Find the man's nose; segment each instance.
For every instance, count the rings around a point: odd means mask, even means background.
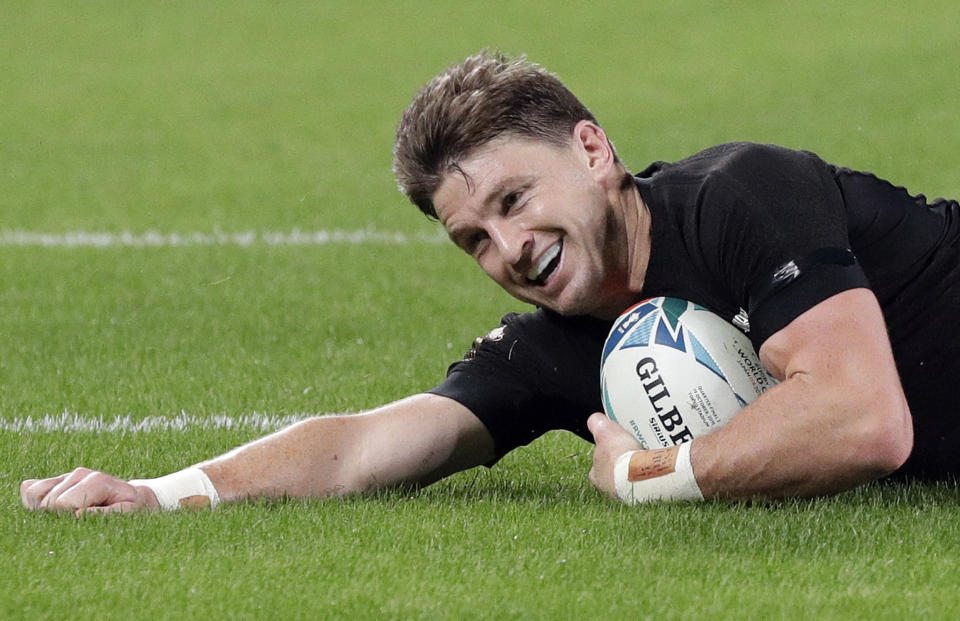
[[[527,257],[532,247],[532,238],[520,227],[512,224],[498,223],[490,227],[491,238],[497,247],[504,261],[509,264],[515,266]]]

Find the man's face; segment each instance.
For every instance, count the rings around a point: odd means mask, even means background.
[[[446,175],[433,197],[436,213],[453,241],[476,260],[486,273],[509,293],[518,299],[565,314],[588,314],[606,318],[615,317],[632,301],[629,285],[630,257],[622,204],[615,197],[621,176],[600,169],[591,152],[575,139],[561,147],[538,141],[512,137],[497,139],[476,150]]]

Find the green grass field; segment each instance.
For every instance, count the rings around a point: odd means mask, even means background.
[[[550,434],[491,468],[465,472],[419,492],[395,491],[367,498],[240,504],[211,512],[83,518],[28,513],[19,506],[20,479],[59,474],[81,464],[131,478],[167,473],[262,435],[254,421],[361,410],[432,387],[472,341],[521,305],[501,293],[396,192],[389,167],[394,126],[414,90],[437,71],[486,45],[528,55],[560,74],[597,114],[629,166],[636,169],[725,140],[769,141],[814,151],[840,164],[872,170],[929,196],[959,196],[960,11],[953,2],[728,3],[316,2],[10,2],[0,6],[0,556],[0,618],[732,618],[954,619],[960,617],[957,570],[960,547],[960,495],[954,487],[876,485],[824,500],[760,504],[674,505],[626,508],[601,498],[586,481],[592,447],[566,434]],[[125,428],[41,430],[25,423],[62,415],[80,422],[127,420]],[[332,243],[272,243],[274,234],[348,232]],[[152,232],[156,245],[68,243],[100,233],[142,241]],[[251,242],[175,244],[174,237],[249,235]],[[190,420],[184,429],[130,430],[137,421],[175,419]],[[201,424],[218,418],[242,421],[233,427]]]

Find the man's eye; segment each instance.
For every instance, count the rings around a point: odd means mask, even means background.
[[[513,192],[504,196],[503,203],[503,209],[504,213],[508,212],[511,209],[518,203],[521,197],[521,192]]]
[[[479,248],[482,242],[486,240],[488,236],[485,231],[478,231],[470,236],[468,239],[466,249],[471,254],[475,253]]]

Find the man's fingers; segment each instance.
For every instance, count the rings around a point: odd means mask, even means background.
[[[587,423],[596,444],[593,456],[593,466],[588,475],[589,480],[595,487],[608,494],[615,497],[616,493],[613,472],[616,460],[626,452],[643,448],[633,434],[611,419],[601,413],[596,413],[589,417]]]
[[[636,443],[636,440],[632,433],[618,423],[601,413],[595,413],[588,418],[587,425],[597,443],[603,441],[607,442],[626,443]]]
[[[596,412],[589,417],[587,421],[588,429],[595,438],[609,418],[604,413]]]
[[[56,500],[54,508],[59,510],[72,509],[80,509],[95,506],[103,506],[109,504],[112,496],[112,491],[103,480],[106,476],[99,473],[91,473],[63,492]]]
[[[30,509],[55,511],[84,509],[95,506],[107,506],[116,502],[136,498],[131,486],[130,498],[118,498],[117,480],[110,476],[87,468],[78,468],[73,471],[60,476],[41,480],[26,480],[21,485],[21,498],[24,506]]]
[[[20,488],[22,505],[26,508],[34,510],[40,508],[40,503],[54,487],[63,481],[71,473],[66,473],[59,476],[46,479],[28,479],[23,481]]]
[[[133,511],[156,505],[151,492],[145,488],[137,488],[122,480],[105,473],[85,468],[78,468],[72,472],[47,479],[26,479],[21,484],[21,499],[25,507],[32,510],[71,511],[78,515],[88,512],[93,513],[105,513]]]
[[[61,478],[61,480],[49,490],[39,502],[38,508],[49,510],[56,510],[64,508],[59,505],[59,498],[70,490],[92,473],[93,471],[87,468],[77,468]]]

